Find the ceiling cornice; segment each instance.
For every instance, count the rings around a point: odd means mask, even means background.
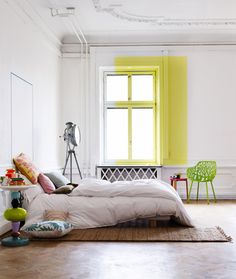
[[[135,14],[129,13],[131,12],[126,12],[122,4],[110,5],[102,5],[100,0],[92,0],[94,7],[97,12],[107,13],[116,18],[127,21],[132,22],[148,23],[162,27],[199,27],[197,26],[204,27],[229,27],[231,26],[236,27],[236,18],[218,18],[214,19],[210,18],[199,18],[195,19],[183,18],[168,18],[161,15],[157,16],[146,16]]]

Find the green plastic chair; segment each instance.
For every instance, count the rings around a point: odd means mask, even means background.
[[[206,190],[207,202],[209,205],[208,185],[207,183],[209,182],[211,183],[212,191],[214,196],[214,200],[216,203],[216,197],[213,184],[212,182],[216,175],[216,162],[214,161],[199,161],[196,166],[188,168],[187,169],[187,178],[191,180],[190,188],[188,196],[188,203],[190,200],[190,196],[192,188],[193,182],[198,182],[197,192],[197,196],[196,200],[198,201],[199,191],[199,186],[200,182],[205,182],[206,184]]]

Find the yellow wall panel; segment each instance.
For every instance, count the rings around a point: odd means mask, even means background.
[[[159,93],[159,120],[157,124],[157,129],[159,133],[157,137],[158,145],[159,147],[157,151],[158,164],[165,165],[179,165],[187,163],[188,156],[187,152],[188,148],[187,137],[187,58],[182,56],[172,56],[138,57],[132,56],[134,57],[117,57],[115,60],[115,66],[120,70],[123,68],[132,67],[132,70],[138,70],[138,67],[158,67],[160,76],[159,77],[160,84],[158,85]]]

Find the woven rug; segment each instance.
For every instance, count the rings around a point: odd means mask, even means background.
[[[132,227],[128,228],[124,227],[105,227],[107,228],[85,229],[76,229],[72,231],[68,234],[60,238],[54,239],[30,239],[37,241],[44,241],[48,240],[53,241],[96,241],[127,242],[231,242],[232,238],[226,235],[223,230],[219,227],[205,228],[196,228],[174,227],[168,227],[144,228]]]

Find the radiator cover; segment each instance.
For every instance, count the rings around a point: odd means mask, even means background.
[[[96,174],[97,178],[110,181],[110,182],[119,181],[128,181],[140,179],[161,179],[161,166],[96,166]]]

